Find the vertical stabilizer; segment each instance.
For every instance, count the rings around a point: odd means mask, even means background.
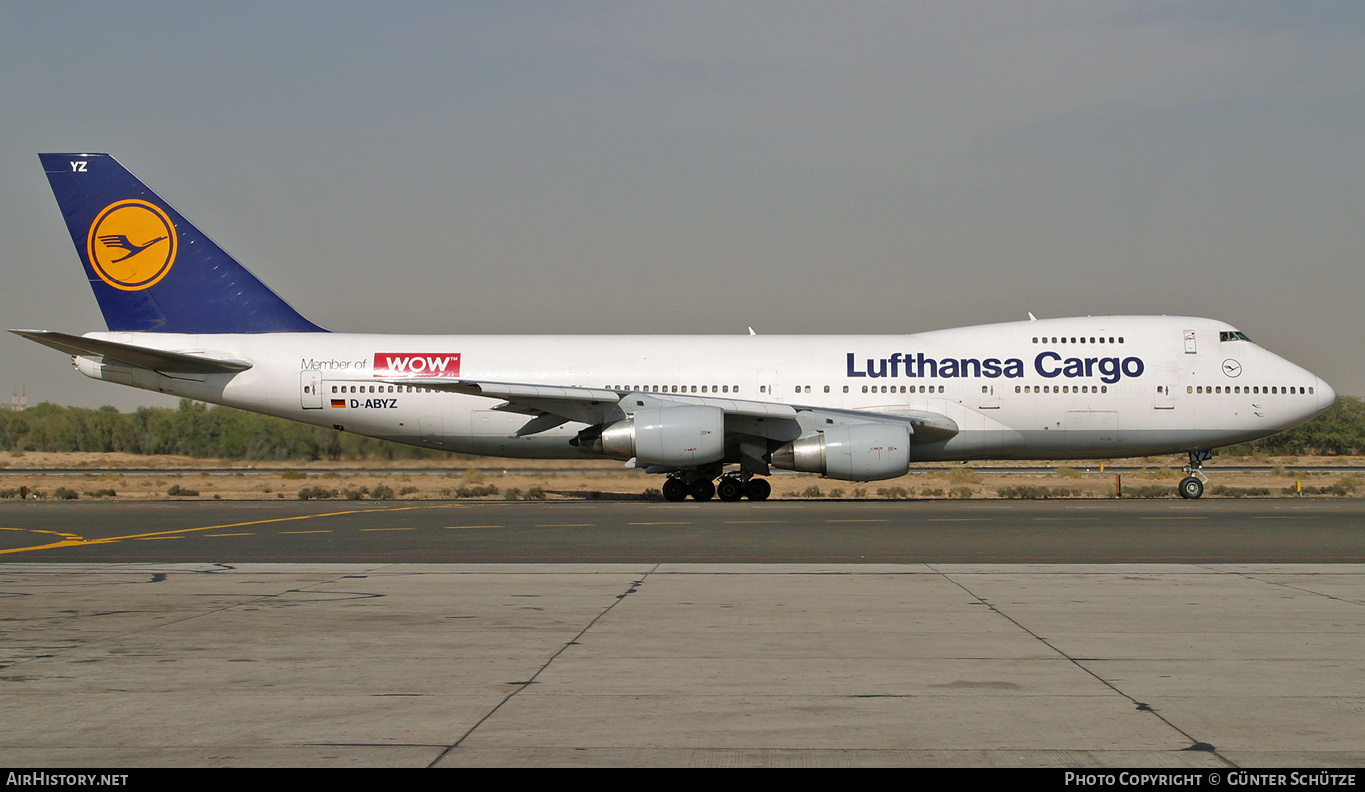
[[[203,334],[214,333],[319,332],[324,329],[307,320],[108,154],[39,154],[42,163],[109,330]]]

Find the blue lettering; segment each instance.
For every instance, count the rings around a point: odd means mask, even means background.
[[[1040,353],[1035,359],[1035,369],[1040,376],[1047,378],[1054,378],[1062,372],[1056,370],[1048,371],[1043,368],[1044,358],[1050,358],[1057,361],[1061,361],[1061,356],[1054,352],[1049,351]]]
[[[867,375],[860,371],[855,371],[854,367],[855,359],[855,355],[852,351],[847,354],[847,377],[864,377]]]

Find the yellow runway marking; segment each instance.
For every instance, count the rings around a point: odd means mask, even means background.
[[[502,528],[502,525],[471,525],[469,526],[446,526],[446,530],[474,529],[497,528]]]
[[[888,522],[891,520],[883,519],[838,519],[836,520],[827,520],[828,523],[879,523]]]
[[[1252,516],[1252,519],[1290,519],[1294,520],[1319,519],[1320,517],[1312,515],[1289,515],[1285,516]]]
[[[1139,517],[1143,520],[1204,520],[1208,517],[1198,516],[1174,516],[1170,517]]]
[[[628,523],[628,525],[635,526],[673,525],[687,525],[691,522],[683,521],[678,522],[634,522]]]
[[[415,530],[411,528],[398,527],[396,528],[362,528],[357,530],[364,532],[374,532],[397,531],[406,531]]]
[[[1086,520],[1097,520],[1097,517],[1036,517],[1034,518],[1030,518],[1036,521],[1063,521]]]
[[[451,504],[431,505],[377,509],[360,509],[317,514],[249,521],[184,529],[88,540],[74,534],[68,534],[51,531],[35,530],[39,533],[48,533],[64,537],[63,540],[43,545],[22,548],[0,549],[0,555],[68,547],[115,543],[130,540],[142,540],[162,538],[185,538],[182,534],[203,532],[250,526],[348,515],[369,512],[385,512],[440,508],[453,508]]]
[[[592,527],[596,524],[536,524],[532,527]]]
[[[317,530],[297,531],[280,531],[279,533],[282,535],[309,534],[332,533],[332,529],[321,529]]]
[[[975,521],[990,521],[992,518],[932,518],[925,521],[928,522],[952,522]]]
[[[758,524],[783,524],[787,521],[777,520],[755,520],[751,521],[726,521],[722,524],[731,525]]]
[[[247,532],[245,533],[237,533],[215,534],[207,534],[207,536],[212,537],[225,537],[248,536],[252,536],[256,534]]]

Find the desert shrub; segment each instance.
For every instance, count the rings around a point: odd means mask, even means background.
[[[997,490],[998,497],[1010,499],[1050,499],[1076,497],[1083,494],[1083,490],[1078,488],[1058,487],[1051,487],[1035,485],[1005,486]]]
[[[63,500],[76,499],[79,497],[78,492],[66,487],[58,487],[53,494],[54,498]]]
[[[333,499],[339,497],[340,493],[335,489],[328,489],[320,486],[302,487],[298,493],[299,500],[322,499]]]
[[[194,497],[200,494],[198,490],[183,487],[176,483],[167,489],[167,494],[174,497]]]
[[[979,483],[981,479],[980,474],[975,470],[969,467],[957,467],[949,471],[947,475],[948,480],[952,483],[961,484],[968,484]]]
[[[373,499],[380,500],[389,500],[395,497],[393,489],[387,485],[383,484],[378,484],[369,492],[369,496]]]
[[[1144,485],[1140,486],[1126,486],[1123,490],[1123,496],[1126,498],[1159,498],[1172,497],[1176,495],[1175,488],[1156,485]]]
[[[1219,484],[1210,489],[1209,493],[1213,495],[1225,497],[1240,498],[1254,496],[1268,496],[1272,493],[1269,488],[1259,487],[1242,488]]]

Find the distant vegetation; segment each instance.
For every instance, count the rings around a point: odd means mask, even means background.
[[[147,455],[164,454],[246,460],[440,459],[452,456],[446,452],[417,448],[228,408],[181,400],[178,408],[141,408],[131,413],[119,413],[113,406],[94,410],[43,403],[22,412],[0,411],[0,451],[117,452]],[[1268,438],[1222,450],[1223,455],[1365,455],[1365,400],[1343,395],[1327,413],[1300,427]]]
[[[120,452],[145,455],[173,454],[193,457],[250,460],[306,460],[447,458],[447,452],[416,448],[229,408],[182,400],[177,408],[142,408],[127,414],[108,406],[95,410],[43,403],[21,412],[0,411],[0,449],[10,451],[90,452]]]
[[[1297,428],[1260,440],[1227,448],[1220,453],[1231,456],[1252,454],[1282,456],[1315,455],[1365,455],[1365,399],[1349,396],[1339,396],[1332,408],[1317,418]]]

